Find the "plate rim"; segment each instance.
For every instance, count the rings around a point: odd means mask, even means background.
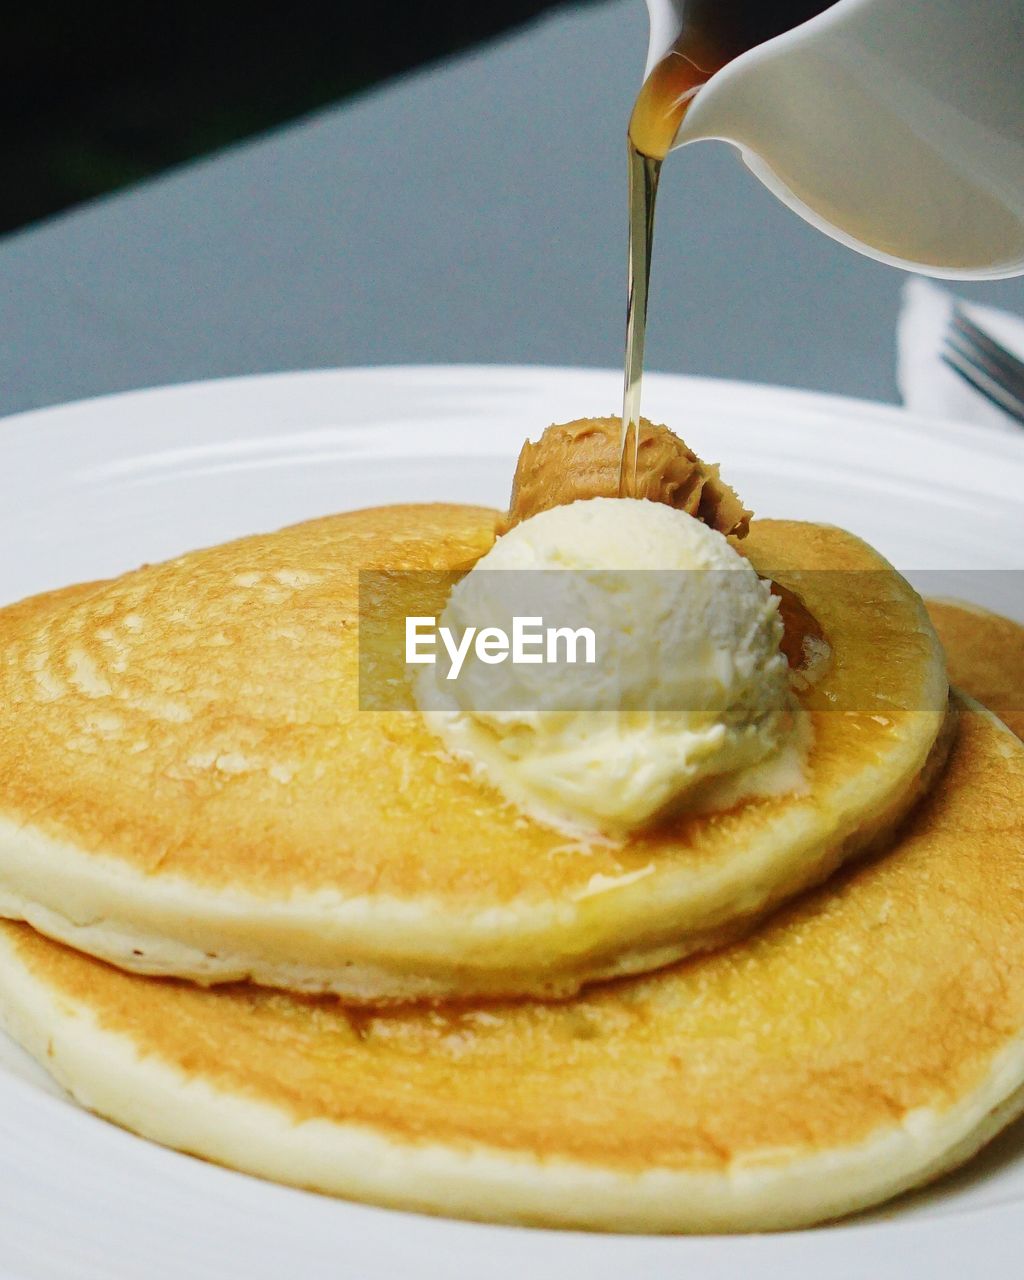
[[[0,429],[30,425],[41,419],[108,407],[120,411],[160,399],[177,397],[186,398],[215,391],[256,391],[275,384],[283,386],[348,379],[361,380],[381,376],[431,379],[454,375],[469,380],[501,374],[518,378],[585,377],[597,376],[621,378],[621,369],[605,366],[486,363],[443,363],[439,362],[310,367],[277,370],[149,385],[47,404],[0,416]],[[852,410],[912,431],[939,431],[955,439],[974,442],[984,450],[1006,451],[1024,460],[1024,428],[1018,436],[983,424],[913,412],[896,403],[784,385],[657,370],[645,371],[645,387],[671,386],[730,398],[763,400],[778,408],[794,406],[844,417]]]

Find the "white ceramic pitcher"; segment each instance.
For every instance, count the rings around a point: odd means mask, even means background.
[[[674,146],[716,138],[738,146],[748,167],[785,204],[832,237],[876,259],[930,275],[960,278],[1002,277],[1024,273],[1024,0],[839,0],[816,17],[734,59],[700,88],[682,123]],[[648,73],[673,44],[681,28],[687,0],[647,0],[652,18]]]

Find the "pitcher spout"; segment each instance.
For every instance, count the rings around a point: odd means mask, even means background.
[[[830,236],[876,259],[930,275],[963,278],[1001,277],[1024,271],[1024,0],[929,0],[929,5],[908,5],[902,0],[841,0],[829,6],[800,5],[801,24],[737,52],[724,46],[719,28],[704,27],[702,39],[723,52],[721,60],[680,113],[670,147],[705,139],[722,139],[738,148],[749,168],[789,207]],[[690,46],[705,19],[727,24],[739,14],[772,9],[776,22],[785,6],[754,5],[747,0],[648,0],[651,16],[648,86],[677,47]],[[753,18],[744,35],[756,34]]]

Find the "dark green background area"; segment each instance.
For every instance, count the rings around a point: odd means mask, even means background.
[[[0,157],[4,177],[0,187],[0,231],[9,230],[366,89],[387,78],[468,47],[559,6],[565,0],[388,0],[300,2],[263,8],[179,0],[169,6],[68,5],[20,3],[5,15],[0,43]]]

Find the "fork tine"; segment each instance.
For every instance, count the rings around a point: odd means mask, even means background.
[[[964,354],[959,348],[949,345],[941,354],[942,361],[992,403],[1024,427],[1024,400],[1015,395],[1003,384]]]
[[[1018,377],[1015,372],[1009,369],[994,359],[959,332],[952,331],[946,335],[946,350],[953,352],[979,371],[1004,387],[1007,391],[1018,399],[1024,400],[1024,377]]]
[[[955,333],[963,338],[980,355],[984,355],[994,368],[1016,383],[1024,394],[1024,362],[973,322],[964,312],[961,307],[957,306],[953,309],[952,326]],[[965,354],[974,355],[969,349]]]

